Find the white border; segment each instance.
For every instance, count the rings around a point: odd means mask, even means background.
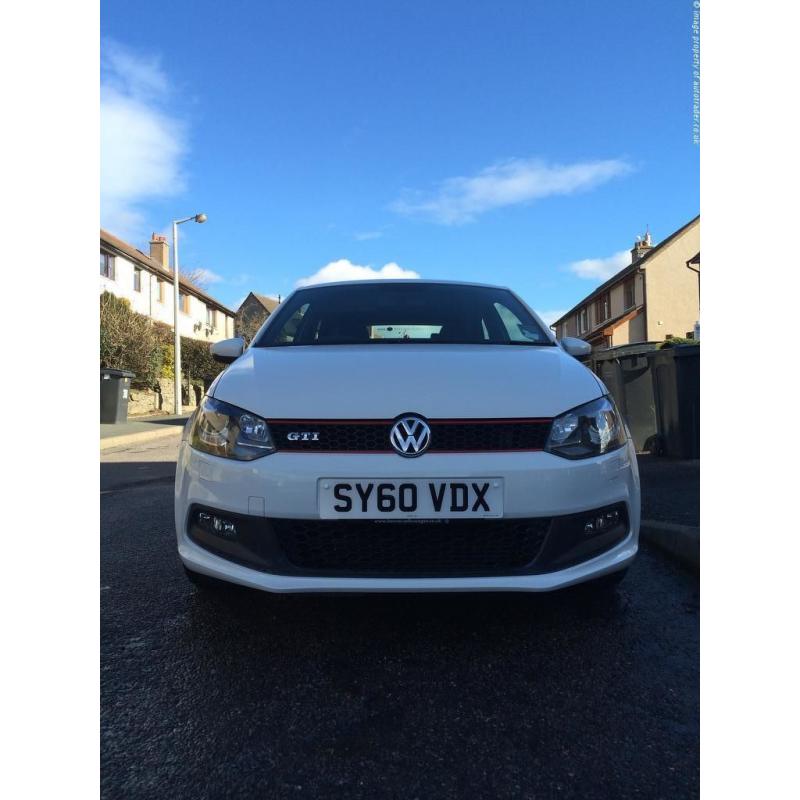
[[[3,82],[3,254],[4,370],[0,406],[3,476],[3,575],[0,584],[3,613],[3,747],[2,794],[7,797],[91,797],[99,794],[99,572],[97,372],[97,258],[99,157],[99,17],[96,3],[35,2],[4,5],[0,72]]]
[[[770,0],[749,4],[704,0],[702,7],[701,145],[702,149],[703,533],[703,788],[708,797],[784,797],[797,795],[794,720],[798,710],[797,648],[798,469],[794,461],[796,432],[798,291],[798,102],[798,11],[791,4]],[[68,787],[74,796],[89,797],[98,791],[98,561],[96,393],[91,388],[96,378],[96,276],[93,269],[98,223],[98,7],[90,3],[39,2],[5,7],[0,66],[4,80],[3,172],[6,341],[4,391],[0,393],[5,486],[2,600],[5,624],[3,693],[4,749],[3,787],[7,796],[55,796]],[[691,0],[687,0],[687,137],[691,136]],[[644,25],[644,35],[658,37],[658,31]]]
[[[796,464],[794,406],[800,393],[797,349],[799,252],[797,243],[800,130],[797,97],[799,14],[794,4],[773,1],[747,4],[707,0],[702,5],[701,35],[702,343],[702,646],[701,671],[702,725],[702,789],[708,798],[792,797],[800,794],[796,764],[797,736],[793,727],[798,710],[798,594],[800,470]]]

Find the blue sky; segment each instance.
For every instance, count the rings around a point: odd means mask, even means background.
[[[693,217],[699,210],[699,155],[691,135],[691,3],[678,2],[480,2],[429,0],[425,2],[209,2],[105,2],[101,10],[101,224],[144,250],[152,230],[166,232],[172,219],[203,211],[210,217],[207,225],[182,225],[181,266],[207,270],[208,291],[233,307],[250,291],[285,296],[299,281],[367,274],[366,267],[388,274],[482,281],[509,285],[546,316],[568,308],[623,263],[636,235],[648,225],[656,243]]]

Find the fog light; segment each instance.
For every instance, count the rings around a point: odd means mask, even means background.
[[[585,518],[583,532],[587,536],[596,534],[607,533],[618,526],[623,522],[623,513],[618,509],[611,509],[609,510],[601,510],[595,511],[592,515]]]
[[[235,535],[236,531],[234,523],[218,517],[214,517],[213,523],[214,529],[217,532],[226,535]]]
[[[197,516],[197,521],[200,526],[208,530],[223,536],[230,537],[236,536],[236,527],[233,522],[224,518],[205,512],[200,511]]]

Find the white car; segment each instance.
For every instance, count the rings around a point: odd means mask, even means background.
[[[245,350],[241,338],[218,342],[211,349],[217,359],[233,363],[216,379],[186,428],[178,456],[174,503],[178,550],[188,576],[201,586],[224,581],[273,592],[547,591],[592,580],[605,587],[618,582],[637,553],[640,516],[640,490],[635,450],[628,430],[602,382],[573,356],[589,352],[582,340],[556,341],[537,315],[509,289],[473,284],[414,280],[348,282],[300,288],[279,305]]]

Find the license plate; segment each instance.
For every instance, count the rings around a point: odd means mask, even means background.
[[[318,492],[320,518],[327,519],[357,518],[378,519],[496,518],[503,516],[503,480],[498,478],[427,479],[383,479],[338,478],[318,480]]]

